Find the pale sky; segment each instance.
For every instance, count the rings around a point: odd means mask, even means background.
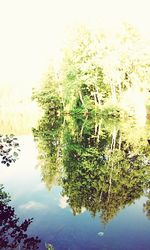
[[[32,85],[40,81],[42,74],[46,72],[47,68],[52,56],[54,56],[56,63],[59,57],[59,48],[62,47],[67,27],[74,27],[71,25],[82,22],[95,26],[100,23],[113,29],[123,21],[127,21],[132,24],[138,27],[143,34],[150,37],[150,17],[149,13],[150,7],[150,0],[0,0],[0,85],[8,83],[16,85],[17,84],[24,86]]]

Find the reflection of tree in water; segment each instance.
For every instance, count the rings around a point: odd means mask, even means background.
[[[61,159],[61,136],[63,131],[62,130],[62,124],[63,122],[62,117],[56,117],[51,111],[51,113],[44,115],[42,119],[40,121],[37,129],[33,129],[34,138],[38,145],[39,153],[39,164],[41,169],[42,179],[45,183],[49,190],[51,188],[52,184],[56,181],[57,181],[59,173],[60,173]]]
[[[68,197],[68,203],[72,209],[74,214],[81,213],[83,207],[90,211],[94,217],[97,212],[101,214],[102,221],[106,223],[116,215],[119,210],[123,208],[128,204],[132,204],[139,197],[144,194],[144,190],[148,188],[150,176],[149,167],[149,161],[150,149],[147,141],[148,135],[146,129],[138,126],[131,122],[107,122],[102,119],[97,121],[93,119],[68,118],[63,127],[61,118],[48,116],[41,121],[38,129],[34,131],[35,138],[38,140],[41,160],[43,180],[45,181],[47,186],[51,186],[56,173],[58,172],[58,162],[63,164],[63,176],[62,180],[63,194]]]
[[[148,200],[144,203],[143,208],[144,212],[145,212],[148,219],[150,219],[150,190],[147,194],[147,196]]]
[[[75,126],[78,130],[74,130],[68,123],[64,135],[64,144],[63,157],[65,177],[62,182],[64,195],[68,196],[68,202],[75,214],[80,213],[84,206],[94,217],[98,211],[100,212],[102,220],[105,223],[112,219],[119,210],[132,203],[144,193],[144,189],[148,187],[150,173],[148,163],[149,150],[146,138],[147,136],[145,130],[137,127],[125,127],[124,123],[119,126],[112,124],[105,124],[102,120],[97,123],[90,121],[84,124],[84,128]]]
[[[33,219],[25,219],[20,225],[19,223],[19,219],[15,213],[15,212],[14,208],[9,205],[10,198],[8,194],[3,190],[3,186],[1,184],[0,189],[0,249],[5,249],[9,250],[14,249],[24,249],[28,250],[32,249],[34,250],[39,249],[38,244],[39,246],[40,241],[38,237],[30,237],[27,235],[27,231],[30,224],[32,223]]]
[[[16,137],[13,135],[0,135],[0,153],[1,163],[4,164],[9,167],[12,164],[10,163],[16,162],[16,161],[18,158],[18,152],[20,151],[19,146],[19,144]]]

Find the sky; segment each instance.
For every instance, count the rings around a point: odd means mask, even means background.
[[[58,63],[60,56],[60,48],[64,46],[65,42],[66,33],[68,29],[73,29],[74,24],[85,23],[94,27],[98,26],[99,24],[111,29],[115,29],[122,21],[126,21],[132,24],[138,28],[144,36],[150,37],[150,17],[149,13],[150,5],[150,0],[12,0],[0,0],[0,85],[11,84],[15,86],[30,87],[39,83],[44,73],[46,73],[48,66],[53,58],[55,64]]]

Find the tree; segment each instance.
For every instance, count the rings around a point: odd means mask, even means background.
[[[62,68],[60,73],[60,77],[63,90],[64,102],[64,106],[68,111],[81,107],[85,110],[97,109],[101,109],[104,104],[115,105],[124,109],[131,115],[134,115],[138,110],[140,108],[136,102],[133,102],[133,97],[138,95],[141,96],[141,106],[148,102],[148,94],[150,75],[150,69],[149,64],[150,54],[148,48],[145,44],[149,45],[141,39],[139,35],[133,27],[126,24],[119,34],[116,33],[112,35],[101,32],[94,32],[85,27],[80,27],[74,37],[70,42],[64,53],[64,58],[62,64]],[[129,103],[125,102],[126,94]],[[130,92],[132,92],[132,97],[130,93]]]
[[[14,208],[9,205],[10,200],[10,196],[4,191],[4,188],[1,184],[0,189],[0,249],[5,249],[9,250],[16,249],[18,246],[22,249],[30,250],[34,250],[39,249],[38,244],[39,246],[40,240],[38,237],[28,236],[27,231],[29,226],[32,222],[34,218],[29,219],[25,219],[20,225],[19,221],[19,217],[15,214],[15,212]]]
[[[42,108],[43,109],[49,113],[51,111],[53,111],[56,116],[62,108],[63,107],[63,103],[61,95],[61,88],[59,84],[58,78],[52,66],[49,70],[48,72],[45,76],[42,82],[42,86],[37,90],[34,89],[33,92],[32,97],[34,101],[35,99]]]
[[[145,116],[145,107],[150,101],[149,95],[150,67],[149,60],[150,62],[149,43],[141,38],[134,28],[126,24],[119,33],[108,34],[107,32],[93,31],[86,27],[79,27],[64,49],[62,64],[61,64],[59,72],[56,72],[51,68],[43,81],[44,85],[40,91],[33,94],[33,98],[37,100],[41,106],[49,110],[55,110],[56,114],[63,111],[66,113],[71,113],[79,110],[83,113],[89,113],[92,111],[99,113],[103,110],[113,107],[113,110],[119,109],[131,116],[138,116],[143,113]],[[140,104],[135,100],[140,98]]]

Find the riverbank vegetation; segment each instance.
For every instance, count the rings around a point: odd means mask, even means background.
[[[150,54],[148,41],[143,40],[135,29],[126,23],[121,31],[109,33],[102,31],[94,31],[84,27],[80,26],[69,40],[63,52],[61,65],[57,71],[52,67],[48,72],[43,82],[42,88],[38,91],[34,91],[33,96],[45,109],[52,110],[57,114],[61,112],[69,114],[83,114],[85,115],[90,113],[98,115],[113,116],[118,117],[131,116],[142,119],[146,116],[146,110],[149,105],[150,99],[149,100],[150,64]]]
[[[110,34],[103,32],[94,32],[82,26],[77,30],[75,38],[73,37],[64,50],[62,62],[60,68],[56,72],[52,67],[44,78],[42,89],[33,91],[33,97],[44,110],[43,116],[39,122],[37,128],[33,128],[33,134],[39,150],[39,163],[41,170],[42,179],[49,190],[54,183],[62,185],[62,195],[67,198],[67,203],[71,208],[74,215],[81,213],[84,209],[89,211],[93,217],[99,212],[102,222],[106,225],[117,213],[127,205],[134,203],[136,199],[140,198],[149,188],[149,173],[150,157],[149,140],[150,136],[148,123],[144,128],[146,116],[146,111],[149,105],[150,60],[150,55],[148,51],[147,43],[142,40],[137,32],[130,25],[125,25],[122,33]],[[144,205],[144,210],[147,215],[149,214],[149,201]]]
[[[35,126],[37,121],[40,116],[40,112],[38,108],[36,103],[33,103],[31,99],[32,89],[26,86],[22,86],[21,84],[16,87],[12,84],[7,83],[9,84],[0,85],[0,125],[1,123],[0,130],[0,134],[14,134],[17,136],[31,134],[32,128],[34,126]]]

